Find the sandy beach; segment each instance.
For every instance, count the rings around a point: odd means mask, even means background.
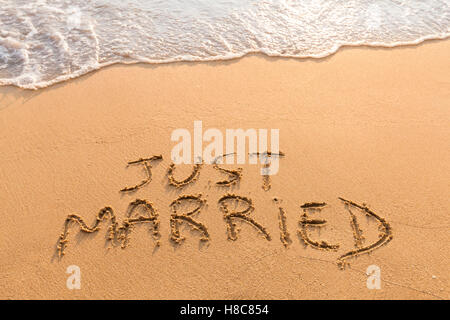
[[[44,89],[26,90],[13,87],[0,87],[0,235],[0,299],[409,299],[449,299],[450,183],[450,40],[392,48],[347,47],[324,59],[293,59],[251,55],[237,60],[191,63],[116,65]],[[280,129],[280,171],[270,179],[270,190],[264,190],[259,165],[225,165],[227,169],[243,168],[239,183],[228,187],[215,184],[227,177],[210,165],[203,165],[196,180],[181,188],[170,186],[167,174],[172,146],[171,133],[178,128],[192,129],[195,120],[202,120],[204,128]],[[83,233],[76,222],[71,223],[63,256],[59,257],[58,246],[66,218],[73,213],[80,216],[89,227],[95,223],[97,214],[105,206],[113,209],[119,225],[125,221],[127,209],[136,198],[150,202],[157,211],[158,235],[153,224],[143,223],[130,230],[128,245],[124,249],[107,241],[109,221],[102,221],[97,232]],[[171,240],[171,203],[181,195],[200,195],[205,205],[193,218],[207,228],[208,241],[201,241],[202,232],[185,221],[178,225],[179,231],[186,239],[178,244]],[[255,207],[249,216],[270,234],[270,241],[247,221],[236,220],[237,238],[232,242],[219,202],[227,192],[249,198]],[[124,188],[138,184],[146,177],[143,166],[126,165],[130,161],[161,155],[163,160],[152,162],[152,180],[134,192],[119,192]],[[349,252],[375,243],[387,232],[392,239],[356,257],[347,258],[345,268],[339,268],[338,259]],[[73,264],[81,269],[81,290],[68,290],[66,269]],[[381,289],[368,289],[366,270],[370,265],[379,266]],[[336,245],[336,250],[321,250],[311,245],[304,246],[303,229],[313,241]],[[193,166],[181,164],[173,174],[179,181],[189,176]],[[322,228],[300,224],[306,211],[311,219],[327,220]],[[300,205],[313,202],[328,204],[320,211],[303,210]],[[353,215],[364,239],[355,235]],[[360,207],[346,205],[339,197],[352,201]],[[379,221],[387,222],[388,231]],[[381,219],[368,215],[368,210]]]

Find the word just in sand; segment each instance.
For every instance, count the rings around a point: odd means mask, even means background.
[[[124,219],[120,224],[111,206],[106,206],[97,213],[94,223],[89,227],[82,217],[76,214],[69,214],[65,220],[63,230],[58,239],[57,252],[60,258],[64,255],[68,242],[69,230],[73,224],[77,224],[81,232],[92,233],[99,231],[101,222],[109,222],[107,241],[113,246],[119,243],[122,249],[128,246],[132,229],[136,226],[142,224],[149,224],[152,231],[152,236],[156,246],[160,246],[160,220],[158,211],[153,203],[144,199],[136,199],[130,203]],[[348,263],[348,259],[371,252],[390,242],[393,238],[392,229],[388,222],[363,204],[358,204],[350,200],[339,198],[344,208],[348,213],[354,240],[354,248],[348,250],[337,259],[337,265],[343,270]],[[207,201],[202,194],[182,194],[169,205],[172,211],[169,222],[170,226],[170,240],[176,245],[181,245],[185,239],[180,230],[180,225],[187,225],[200,235],[200,242],[209,242],[211,238],[208,227],[197,218]],[[267,241],[272,241],[271,233],[251,215],[255,210],[252,199],[248,197],[227,192],[218,201],[218,206],[223,215],[226,228],[228,241],[238,241],[240,223],[248,223]],[[324,240],[311,239],[310,232],[312,228],[320,228],[326,225],[327,220],[311,217],[328,206],[325,202],[306,202],[300,205],[300,215],[297,232],[299,237],[304,244],[318,250],[331,251],[337,251],[340,245],[336,243],[329,243]],[[133,186],[120,189],[121,193],[130,193],[142,188],[152,181],[152,163],[163,160],[162,154],[127,162],[130,165],[141,165],[146,175],[145,179]],[[180,189],[190,184],[195,184],[205,163],[194,164],[191,174],[184,179],[175,179],[176,164],[172,162],[169,166],[167,172],[167,179],[169,187]],[[377,241],[365,245],[365,240],[356,215],[356,210],[370,219],[377,221],[379,233]],[[216,181],[216,186],[223,187],[229,187],[240,182],[243,176],[242,168],[231,170],[221,167],[217,162],[213,162],[212,168],[227,176],[226,180]],[[287,218],[286,211],[280,204],[280,198],[271,199],[278,205],[279,239],[286,248],[292,243],[290,234],[287,228]],[[267,151],[256,155],[263,156],[268,159],[281,158],[286,155],[282,152],[274,153]],[[263,177],[262,190],[267,191],[271,189],[271,183],[270,176],[266,173]],[[266,161],[262,166],[269,166],[271,161]],[[190,210],[186,207],[195,208]]]

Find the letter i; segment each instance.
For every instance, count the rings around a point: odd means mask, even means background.
[[[290,235],[287,229],[287,219],[285,210],[280,206],[278,207],[279,211],[278,218],[279,219],[280,239],[284,246],[287,247],[292,243],[292,241],[290,237]],[[280,200],[277,198],[273,199],[276,204],[280,204]]]

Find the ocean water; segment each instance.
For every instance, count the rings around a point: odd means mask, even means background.
[[[306,57],[323,57],[333,53],[343,45],[393,46],[418,43],[426,39],[445,38],[450,35],[450,0],[221,0],[0,0],[0,85],[14,85],[24,88],[35,89],[78,76],[113,63],[133,63],[137,62],[160,63],[179,61],[197,61],[229,59],[239,57],[251,52],[258,52],[273,56]]]

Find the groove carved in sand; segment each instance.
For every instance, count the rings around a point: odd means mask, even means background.
[[[141,223],[152,223],[153,231],[153,237],[156,241],[156,245],[159,246],[160,244],[159,240],[160,236],[159,229],[159,214],[154,208],[152,203],[145,200],[137,199],[135,201],[131,202],[128,208],[126,216],[121,225],[118,224],[117,219],[112,208],[110,207],[105,207],[99,211],[95,221],[91,227],[86,224],[83,218],[76,214],[68,215],[65,221],[63,231],[60,235],[57,245],[57,249],[59,257],[63,256],[68,243],[68,238],[70,226],[74,222],[78,224],[81,232],[89,233],[93,233],[100,230],[100,223],[104,220],[110,220],[111,224],[108,228],[108,233],[107,240],[114,246],[117,242],[121,242],[121,247],[125,249],[129,242],[129,236],[134,226]],[[140,208],[144,209],[146,213],[145,215],[132,215]]]
[[[314,248],[322,250],[331,250],[336,251],[340,246],[336,244],[330,244],[324,240],[318,241],[312,240],[309,236],[307,231],[308,227],[322,227],[326,225],[327,221],[323,219],[310,219],[308,213],[320,212],[326,205],[326,203],[320,203],[312,202],[301,205],[303,212],[301,219],[299,223],[300,228],[298,232],[305,245],[309,245]]]
[[[106,240],[113,246],[120,244],[123,249],[128,246],[131,232],[136,225],[143,223],[151,223],[152,237],[158,247],[160,244],[160,226],[159,215],[152,203],[146,200],[137,199],[129,204],[124,220],[120,224],[112,208],[107,206],[100,210],[91,226],[87,225],[82,217],[76,214],[71,214],[66,217],[63,230],[58,239],[57,246],[57,252],[60,258],[64,255],[68,242],[69,231],[73,224],[77,224],[81,233],[94,233],[100,230],[100,223],[109,222]],[[337,263],[340,268],[344,269],[348,259],[371,252],[390,242],[393,238],[392,229],[389,223],[383,218],[371,211],[365,204],[361,205],[343,198],[339,198],[350,215],[350,225],[352,229],[355,248],[339,256]],[[172,211],[170,217],[170,240],[177,244],[181,244],[185,240],[180,231],[180,225],[186,224],[201,234],[200,241],[207,242],[211,238],[206,225],[194,219],[206,205],[206,201],[201,194],[189,194],[180,196],[169,205]],[[250,224],[267,240],[272,240],[268,230],[249,216],[255,209],[252,200],[248,197],[227,193],[218,200],[219,207],[223,214],[227,229],[227,239],[234,241],[238,239],[238,221]],[[318,241],[311,239],[307,230],[314,227],[319,228],[325,226],[327,221],[323,219],[311,219],[309,214],[320,212],[327,204],[323,202],[309,202],[301,205],[302,213],[300,218],[298,234],[305,245],[318,249],[328,251],[337,251],[340,244],[330,244],[324,240]],[[379,239],[372,244],[364,245],[364,236],[353,209],[361,210],[365,215],[378,221],[379,225]],[[151,161],[162,160],[160,155],[128,162],[128,165],[142,165],[147,175],[146,179],[132,187],[123,188],[120,192],[135,191],[152,181]],[[203,163],[195,164],[191,174],[183,180],[179,181],[174,178],[175,164],[171,163],[167,173],[170,185],[179,188],[195,181],[198,177]],[[292,242],[287,225],[287,212],[278,204],[278,219],[281,243],[287,248]],[[213,168],[230,176],[228,180],[218,181],[217,185],[229,186],[239,182],[242,177],[242,167],[235,170],[229,170],[222,168],[215,162]],[[275,156],[285,156],[282,152],[275,154],[268,152],[252,154],[269,158]],[[267,192],[270,188],[270,180],[263,175],[263,189]],[[180,214],[181,209],[188,205],[194,205],[194,209]],[[242,204],[245,209],[232,209]],[[280,204],[279,199],[275,197],[273,202]]]
[[[280,239],[284,246],[287,247],[292,243],[292,241],[290,237],[290,233],[288,232],[287,225],[287,219],[285,210],[281,207],[279,207],[279,223],[280,235]]]
[[[152,178],[151,163],[151,161],[159,160],[163,160],[162,155],[158,155],[148,158],[141,158],[137,160],[128,162],[128,165],[139,165],[137,164],[143,165],[145,171],[147,176],[147,178],[143,180],[139,183],[131,187],[126,187],[120,190],[122,192],[126,192],[135,191],[140,188],[144,186],[150,182]]]
[[[202,164],[195,164],[193,167],[192,173],[186,178],[185,179],[180,181],[175,179],[174,176],[174,172],[176,168],[175,164],[173,162],[169,167],[167,173],[168,178],[169,182],[169,185],[179,188],[183,187],[192,182],[193,182],[198,179],[200,172],[200,171]]]
[[[342,255],[338,259],[338,266],[343,269],[348,264],[347,259],[358,256],[363,254],[367,254],[385,245],[390,242],[393,238],[392,229],[390,225],[386,220],[375,213],[366,206],[364,205],[360,205],[354,202],[340,197],[339,199],[343,202],[350,214],[352,219],[351,223],[354,235],[356,249],[348,252]],[[350,207],[353,207],[359,209],[367,216],[376,219],[379,223],[379,240],[367,246],[363,247],[362,244],[362,232],[359,228],[356,218],[352,212],[351,213]]]
[[[269,191],[271,188],[271,179],[269,173],[271,164],[272,163],[268,160],[273,158],[274,157],[283,157],[285,156],[284,152],[281,151],[277,153],[274,153],[270,151],[266,151],[268,152],[261,152],[251,153],[248,155],[253,156],[257,156],[261,159],[260,160],[263,165],[262,174],[263,181],[262,188],[265,191]]]
[[[208,232],[207,228],[204,224],[197,221],[192,218],[192,216],[199,213],[206,203],[206,200],[202,199],[202,194],[196,195],[183,195],[179,197],[170,204],[173,212],[170,219],[171,232],[171,236],[170,238],[174,243],[179,244],[186,239],[182,236],[179,229],[181,223],[186,223],[190,225],[194,230],[198,231],[202,234],[201,241],[205,242],[210,240],[210,236]],[[198,204],[196,208],[186,213],[178,214],[179,207],[182,206],[183,202],[191,203],[193,202]]]
[[[219,160],[224,158],[230,155],[234,155],[236,153],[228,153],[230,154],[225,154],[216,158],[213,163],[213,168],[224,174],[227,174],[229,177],[229,179],[223,180],[216,182],[216,185],[223,186],[230,186],[236,184],[240,181],[242,177],[242,173],[243,169],[239,167],[240,168],[234,169],[227,169],[223,168],[218,165]]]
[[[224,214],[223,217],[227,224],[228,239],[233,241],[237,240],[237,235],[238,231],[237,226],[235,220],[241,220],[247,222],[253,226],[269,241],[272,239],[266,228],[248,216],[254,211],[255,207],[254,207],[251,199],[243,196],[239,196],[234,194],[227,194],[219,199],[219,205]],[[247,208],[241,211],[231,211],[227,203],[232,201],[239,202],[247,204]]]

